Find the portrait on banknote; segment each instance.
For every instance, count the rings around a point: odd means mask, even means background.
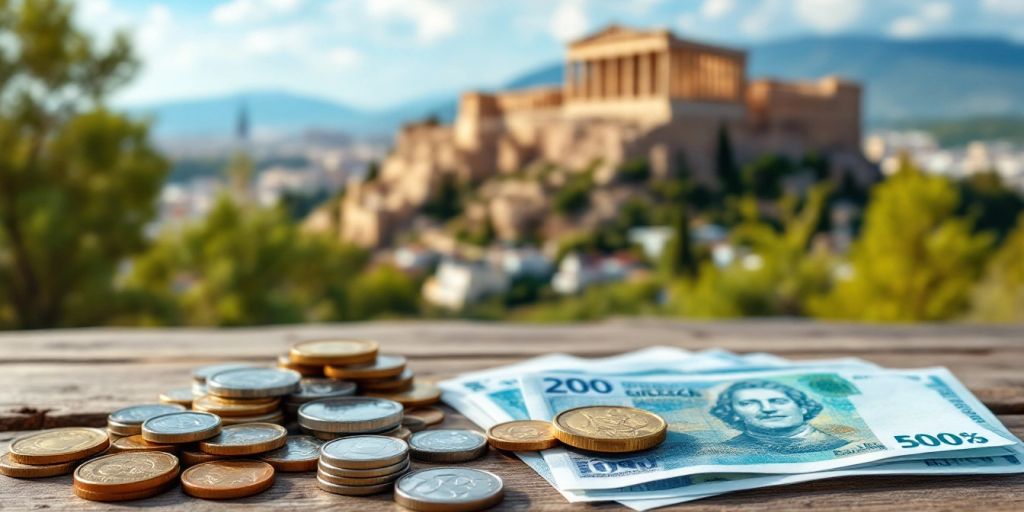
[[[823,405],[806,393],[792,386],[770,380],[757,380],[737,381],[725,389],[718,397],[711,414],[740,433],[724,442],[726,446],[739,451],[787,453],[802,453],[832,450],[848,444],[848,440],[823,431],[809,423],[823,411]]]

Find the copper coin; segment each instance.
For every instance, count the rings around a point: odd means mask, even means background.
[[[372,363],[376,358],[379,346],[376,341],[355,339],[328,339],[299,342],[293,345],[289,351],[290,360],[295,363],[307,365],[347,365]]]
[[[429,426],[442,423],[445,417],[445,412],[441,409],[437,407],[431,407],[417,407],[404,411],[404,417],[414,417],[422,420]]]
[[[267,452],[285,446],[287,435],[287,430],[279,425],[267,423],[247,423],[241,424],[224,426],[219,434],[212,438],[201,441],[198,445],[201,451],[217,455],[234,456],[244,456]]]
[[[183,491],[190,496],[207,499],[228,499],[246,497],[265,491],[273,485],[275,472],[272,466],[264,462],[248,460],[221,460],[194,465],[182,473],[181,479]]]
[[[212,413],[222,417],[245,416],[253,416],[267,414],[280,409],[280,398],[254,399],[249,400],[241,399],[226,399],[210,395],[206,395],[196,399],[192,406],[194,410]]]
[[[395,393],[385,392],[366,392],[365,395],[374,397],[390,399],[400,403],[407,408],[424,406],[433,404],[440,401],[441,391],[434,383],[416,382],[411,389],[404,391]]]
[[[406,368],[399,376],[383,379],[374,379],[362,380],[358,382],[358,386],[362,391],[371,392],[400,392],[411,388],[413,384],[414,374],[410,369]]]
[[[134,435],[132,436],[120,437],[111,442],[108,453],[119,453],[137,451],[158,451],[173,454],[177,451],[177,446],[170,444],[153,443],[145,440],[141,435]]]
[[[73,485],[73,491],[75,495],[81,498],[92,501],[109,502],[115,502],[139,500],[159,495],[169,490],[175,485],[173,481],[153,488],[123,493],[112,493],[89,491]]]
[[[184,467],[190,467],[199,464],[224,459],[226,456],[215,455],[202,452],[197,449],[192,450],[183,450],[180,457],[181,463]]]
[[[147,490],[164,485],[177,477],[179,470],[179,462],[177,457],[163,452],[127,452],[103,456],[86,462],[74,471],[73,484],[76,488],[92,492],[116,494]]]
[[[291,360],[288,354],[283,354],[278,356],[277,362],[277,366],[281,368],[293,370],[299,373],[304,377],[319,377],[324,375],[324,365],[306,365],[295,363]]]
[[[5,453],[0,458],[0,474],[10,477],[17,478],[41,478],[64,475],[72,472],[77,464],[77,461],[43,465],[34,465],[22,464],[11,460],[10,454]]]
[[[404,356],[396,355],[378,354],[374,362],[360,365],[347,365],[339,366],[329,365],[324,367],[325,376],[336,379],[349,380],[384,379],[398,376],[405,370],[407,360]]]

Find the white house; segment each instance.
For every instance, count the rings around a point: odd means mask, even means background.
[[[509,287],[508,276],[502,271],[482,262],[466,262],[450,260],[446,260],[441,263],[436,272],[425,284],[423,290],[424,297],[429,303],[454,310],[459,310],[488,296],[505,293]]]

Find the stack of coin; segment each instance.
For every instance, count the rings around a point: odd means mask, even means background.
[[[641,409],[623,406],[580,406],[560,412],[552,420],[553,436],[566,445],[585,450],[604,453],[626,453],[646,450],[656,446],[665,440],[667,433],[667,422],[657,414]],[[609,424],[615,428],[607,428]]]
[[[193,404],[193,409],[214,413],[222,417],[225,425],[259,422],[283,424],[285,418],[280,408],[281,397],[292,394],[299,390],[301,376],[296,371],[272,368],[259,368],[247,367],[220,371],[208,376],[205,381],[207,395],[196,400]]]
[[[218,435],[199,442],[198,447],[202,452],[214,455],[227,456],[251,456],[275,450],[285,445],[287,436],[287,430],[279,425],[268,423],[246,423],[226,426],[223,427]]]
[[[403,414],[402,404],[389,400],[369,397],[341,397],[315,400],[302,405],[298,411],[298,423],[302,431],[324,441],[346,436],[372,433],[386,435],[398,433],[403,429],[401,425]]]
[[[299,373],[304,377],[310,377],[315,378],[324,376],[324,365],[309,365],[296,363],[292,361],[289,354],[283,354],[278,356],[277,365],[279,368],[292,370]]]
[[[156,416],[145,421],[142,425],[142,436],[144,440],[152,443],[169,444],[179,444],[194,443],[217,436],[221,430],[221,419],[216,415],[204,412],[186,411]]]
[[[304,404],[318,399],[351,396],[355,394],[357,389],[355,383],[325,378],[305,378],[300,381],[300,387],[298,391],[288,396],[284,404],[284,412],[288,418],[295,418],[300,407]]]
[[[454,512],[470,512],[487,509],[501,502],[504,496],[503,483],[502,479],[490,472],[467,468],[441,467],[418,470],[408,473],[396,482],[394,500],[403,507],[413,510],[427,512],[439,511]]]
[[[164,492],[173,486],[179,472],[179,460],[174,455],[155,451],[120,453],[107,455],[85,462],[74,471],[73,486],[75,495],[88,500],[109,502],[134,500],[150,497]]]
[[[66,474],[71,472],[78,463],[107,449],[109,445],[109,439],[107,433],[101,429],[72,427],[52,429],[41,431],[14,439],[8,447],[9,452],[0,457],[0,474],[18,478],[39,478]]]
[[[317,484],[319,488],[330,493],[353,496],[368,495],[389,491],[395,481],[410,469],[409,448],[406,442],[395,438],[373,435],[362,435],[338,439],[324,444],[321,450],[318,467]]]
[[[437,429],[418,432],[412,435],[409,441],[410,451],[413,458],[426,462],[445,463],[465,462],[479,458],[486,454],[488,447],[487,438],[475,431],[463,429]]]
[[[187,410],[183,405],[162,403],[160,404],[147,404],[135,405],[116,410],[108,416],[108,425],[107,429],[111,438],[130,436],[141,434],[141,427],[144,422],[152,417]]]
[[[192,374],[193,380],[191,388],[196,397],[207,394],[206,386],[206,382],[208,378],[217,373],[224,371],[238,369],[251,368],[255,366],[251,364],[238,362],[229,362],[205,366],[195,369]]]

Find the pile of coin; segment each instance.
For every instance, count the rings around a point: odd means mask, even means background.
[[[285,419],[281,406],[281,397],[288,396],[300,390],[301,375],[295,371],[271,368],[246,367],[219,371],[208,377],[205,383],[206,395],[195,400],[192,409],[214,413],[222,417],[225,425],[260,422],[283,424]]]
[[[330,493],[353,496],[367,495],[385,492],[391,489],[393,482],[406,473],[410,469],[409,447],[405,441],[390,437],[374,435],[359,435],[334,440],[323,445],[318,466],[317,483],[319,488]]]
[[[342,397],[355,395],[357,388],[355,383],[325,378],[305,378],[300,381],[299,390],[287,397],[283,407],[287,418],[293,419],[297,417],[298,409],[304,404],[318,399]]]
[[[106,450],[109,445],[109,438],[102,429],[73,427],[46,430],[20,437],[10,443],[8,452],[0,458],[0,474],[18,478],[40,478],[67,474],[73,471],[78,463]]]
[[[87,500],[109,502],[135,500],[153,496],[164,492],[173,486],[179,473],[179,459],[173,455],[157,451],[145,451],[110,454],[86,461],[75,470],[73,478],[73,490],[76,495]]]
[[[323,440],[330,440],[346,436],[365,434],[378,434],[387,436],[401,433],[402,428],[403,409],[400,403],[385,399],[368,397],[340,397],[315,400],[302,405],[298,411],[298,424],[303,432]]]

